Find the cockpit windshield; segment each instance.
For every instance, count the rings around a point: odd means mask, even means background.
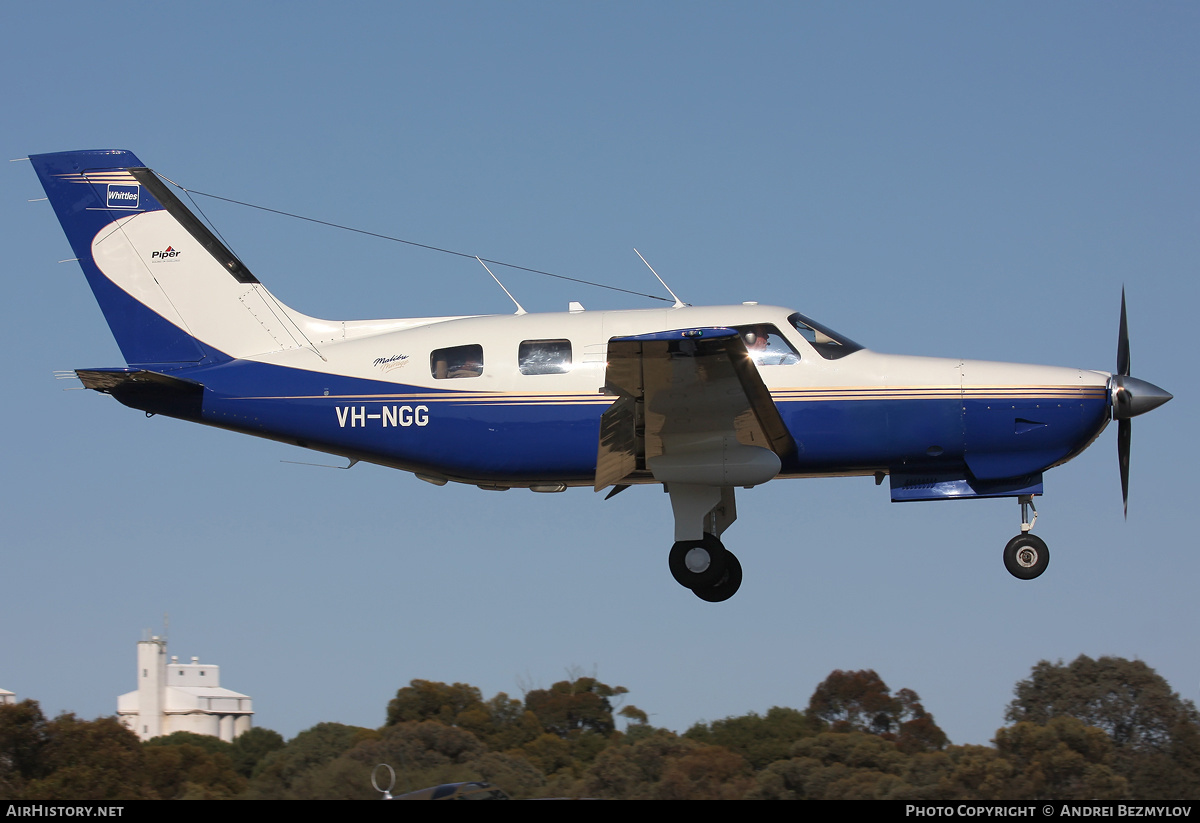
[[[792,314],[788,319],[792,326],[805,338],[822,357],[828,360],[835,360],[863,349],[861,345],[808,318],[798,312]]]

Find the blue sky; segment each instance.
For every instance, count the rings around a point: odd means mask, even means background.
[[[1134,374],[1173,391],[1175,401],[1134,423],[1130,515],[1122,518],[1113,426],[1080,458],[1047,474],[1037,529],[1054,554],[1045,576],[1025,584],[1004,572],[1000,550],[1020,525],[1015,501],[893,505],[869,478],[775,482],[738,496],[739,521],[724,537],[747,571],[742,591],[725,605],[704,604],[674,583],[665,566],[673,529],[667,497],[648,486],[607,501],[585,489],[554,496],[434,486],[372,465],[343,472],[282,463],[315,458],[297,449],[135,412],[92,392],[63,392],[52,371],[122,363],[71,254],[28,163],[6,163],[0,204],[9,259],[0,316],[11,344],[0,415],[4,446],[0,570],[0,687],[86,717],[108,714],[134,683],[134,643],[170,613],[170,653],[221,664],[224,685],[254,696],[258,723],[290,736],[322,720],[378,726],[393,693],[412,678],[469,682],[488,695],[548,685],[579,669],[624,686],[654,724],[673,729],[779,705],[801,707],[830,670],[875,668],[892,688],[914,688],[955,743],[986,743],[1001,724],[1012,687],[1039,660],[1110,654],[1145,660],[1187,698],[1200,698],[1198,560],[1191,468],[1198,464],[1194,345],[1200,173],[1200,10],[1194,3],[761,3],[123,4],[67,3],[12,6],[0,36],[5,159],[66,149],[125,148],[185,187],[632,290],[662,293],[631,249],[637,247],[684,300],[698,305],[758,301],[791,306],[879,351],[1114,369],[1120,287],[1128,290]],[[511,312],[511,304],[474,262],[201,200],[232,247],[281,300],[310,315],[333,318]],[[647,300],[498,269],[526,309],[643,307]]]

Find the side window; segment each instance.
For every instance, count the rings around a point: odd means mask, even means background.
[[[518,355],[520,373],[525,375],[548,374],[560,374],[569,372],[572,364],[572,353],[570,340],[527,340],[520,343]]]
[[[800,355],[779,332],[775,326],[770,324],[758,324],[760,325],[735,327],[741,335],[751,359],[760,366],[783,365],[800,363]]]
[[[432,376],[437,379],[444,379],[478,377],[482,375],[484,364],[482,346],[476,344],[459,346],[435,350],[430,354],[430,368]]]

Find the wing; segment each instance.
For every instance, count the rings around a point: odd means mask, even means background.
[[[609,343],[605,390],[619,399],[602,415],[595,482],[596,491],[640,473],[650,472],[656,480],[697,483],[701,485],[753,485],[774,476],[779,471],[779,460],[797,448],[737,331],[729,328],[703,328],[671,331],[612,339]]]

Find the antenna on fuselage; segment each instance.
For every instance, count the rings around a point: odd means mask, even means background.
[[[635,247],[634,249],[635,253],[650,270],[675,301],[673,308],[677,308],[684,307],[685,305],[658,274]]]
[[[352,468],[360,462],[358,459],[347,458],[349,462],[347,466],[340,466],[325,464],[320,464],[307,462],[284,460],[280,460],[280,462],[296,465],[300,465],[327,468],[342,470],[347,470]]]
[[[496,282],[509,298],[517,307],[516,315],[523,315],[527,313],[526,311],[484,262],[476,255],[475,258],[485,269],[492,278]]]

